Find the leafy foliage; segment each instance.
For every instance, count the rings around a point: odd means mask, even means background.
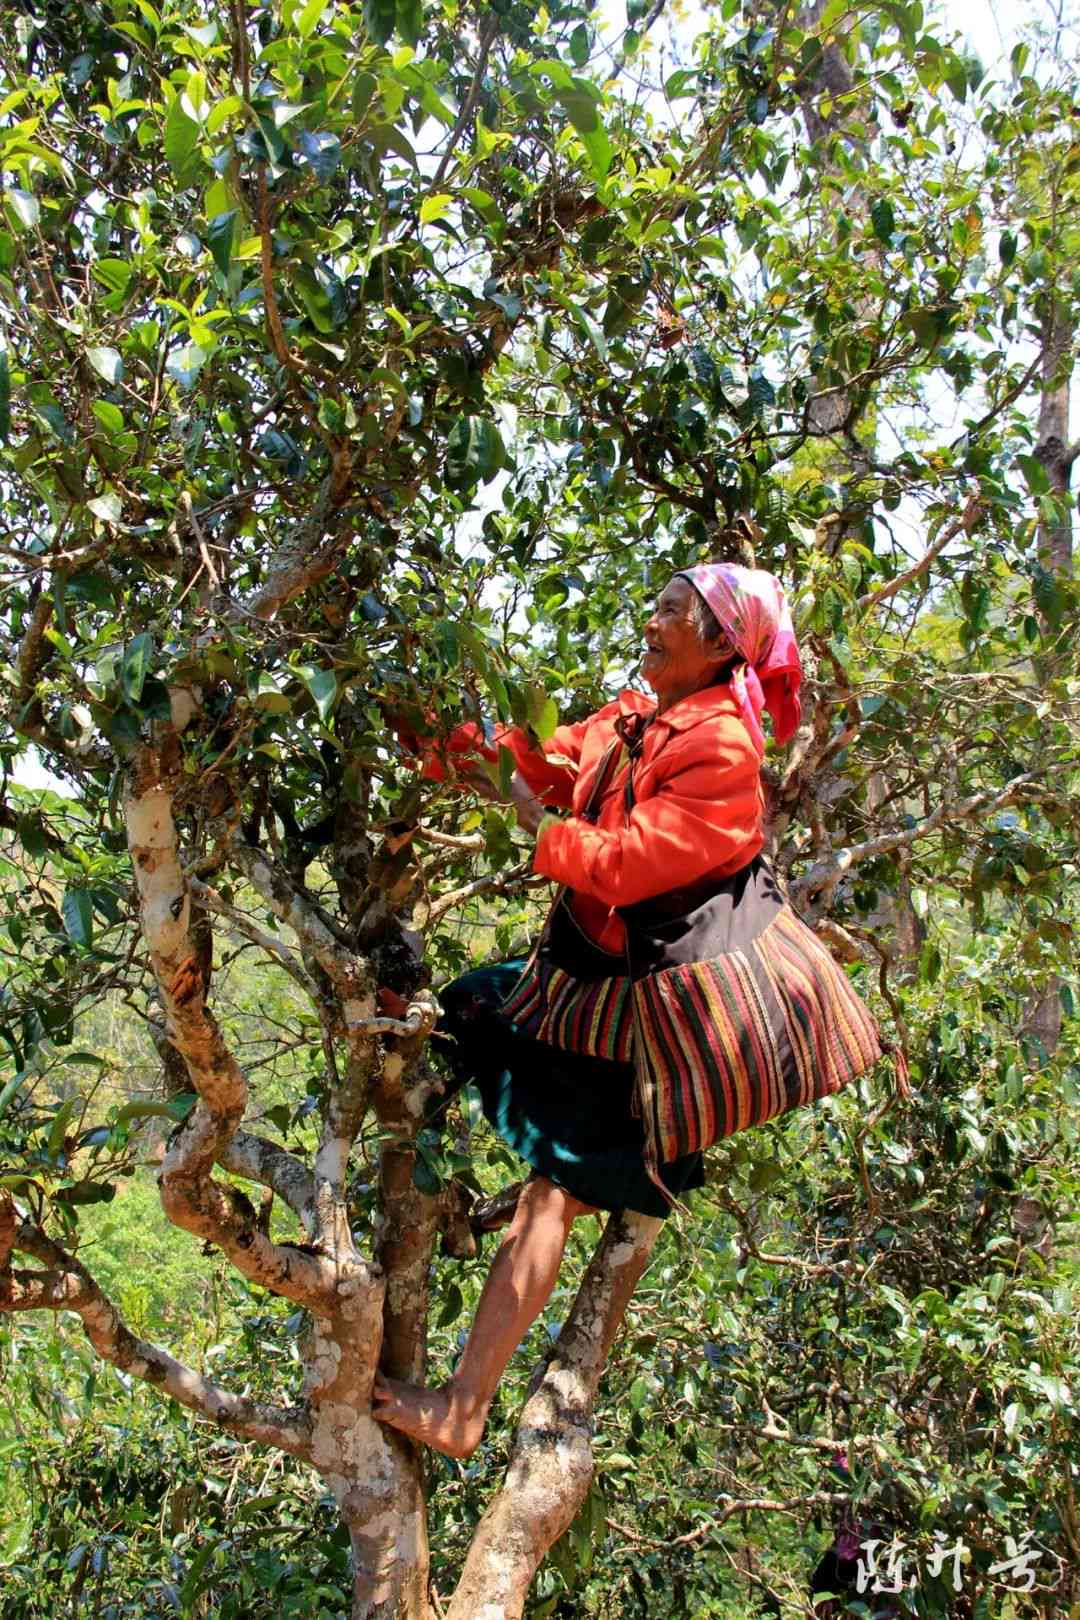
[[[229,851],[256,846],[399,996],[521,940],[537,911],[516,870],[526,853],[509,814],[415,768],[463,719],[513,721],[540,736],[594,706],[633,671],[646,606],[673,570],[712,555],[753,556],[788,582],[808,662],[809,729],[769,780],[777,865],[805,914],[830,933],[910,1048],[918,1106],[888,1112],[870,1089],[718,1150],[699,1227],[670,1232],[607,1375],[599,1488],[539,1579],[537,1611],[636,1614],[746,1614],[747,1593],[800,1595],[840,1497],[925,1550],[937,1528],[972,1545],[967,1614],[995,1613],[1001,1537],[1032,1528],[1046,1556],[1038,1595],[1006,1599],[1018,1617],[1069,1596],[1063,1565],[1075,1552],[1075,1236],[1064,1226],[1075,1195],[1075,682],[1067,657],[1076,586],[1045,536],[1067,529],[1072,502],[1032,418],[1036,394],[1068,387],[1067,363],[1046,367],[1048,329],[1075,328],[1077,179],[1073,85],[1019,53],[1000,77],[928,29],[920,5],[713,8],[678,68],[656,85],[637,4],[612,63],[588,6],[325,0],[234,5],[210,16],[191,0],[49,0],[1,20],[0,495],[4,509],[1,949],[0,1191],[94,1264],[93,1233],[122,1246],[138,1155],[192,1100],[172,1073],[134,915],[121,800],[138,750],[172,737],[184,866],[221,901],[205,972],[229,1042],[256,1079],[248,1123],[305,1157],[327,1112],[340,1027],[283,972],[280,927]],[[101,1459],[51,1440],[30,1536],[6,1570],[31,1615],[45,1574],[114,1584],[118,1615],[152,1567],[165,1601],[245,1614],[344,1601],[344,1543],[298,1476],[238,1534],[214,1509],[159,1562],[150,1514],[128,1524],[124,1479],[158,1512],[161,1450],[203,1480],[215,1445],[141,1405]],[[502,1455],[513,1384],[477,1462],[436,1467],[437,1581],[458,1558]],[[432,1198],[456,1175],[487,1191],[508,1166],[465,1106],[416,1142],[415,1185]],[[439,1273],[432,1358],[448,1369],[479,1280]],[[62,1334],[41,1377],[13,1385],[18,1410],[68,1402],[84,1369]],[[369,1117],[354,1156],[351,1214],[370,1230],[382,1129]],[[258,1356],[232,1323],[226,1358],[238,1382],[295,1335],[274,1306]],[[115,1495],[108,1566],[87,1564],[86,1487]],[[118,1085],[103,1020],[140,1022],[134,1086]],[[762,1511],[749,1538],[725,1503],[789,1503],[802,1540]],[[31,744],[64,794],[14,786]],[[1037,1038],[1029,1013],[1050,998],[1065,1014],[1060,1044]],[[234,1498],[259,1503],[254,1461],[230,1452]],[[839,1445],[855,1459],[841,1491],[822,1474]],[[912,1602],[944,1616],[949,1593],[927,1584]],[[281,1550],[300,1525],[324,1562]],[[233,962],[253,947],[271,964],[250,976]],[[193,1253],[184,1286],[205,1302]]]

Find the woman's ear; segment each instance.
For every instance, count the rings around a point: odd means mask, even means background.
[[[714,660],[717,671],[737,658],[738,654],[725,633],[721,631],[710,646],[710,656]]]

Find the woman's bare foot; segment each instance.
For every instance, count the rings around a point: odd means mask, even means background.
[[[372,1398],[372,1417],[399,1430],[418,1442],[453,1458],[466,1458],[475,1450],[482,1436],[486,1417],[486,1408],[456,1389],[452,1383],[440,1389],[429,1389],[376,1375]]]

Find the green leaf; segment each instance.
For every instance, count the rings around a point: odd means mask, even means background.
[[[575,312],[580,324],[602,360],[607,363],[609,356],[608,345],[602,329],[583,307]]]
[[[47,1152],[49,1157],[54,1160],[58,1159],[63,1149],[68,1126],[74,1113],[83,1106],[83,1098],[76,1096],[67,1099],[58,1109],[51,1123],[47,1140]]]
[[[86,359],[93,369],[109,384],[115,384],[122,379],[124,372],[124,364],[119,351],[110,347],[91,346],[86,349]]]
[[[457,1284],[450,1284],[442,1309],[435,1323],[436,1329],[444,1329],[452,1325],[461,1314],[464,1307],[464,1301],[462,1293]]]
[[[117,406],[107,401],[94,401],[91,408],[95,416],[103,428],[110,437],[115,437],[122,433],[125,425],[123,414]]]
[[[396,0],[396,24],[398,33],[407,44],[415,48],[419,44],[423,31],[424,20],[422,0]]]
[[[516,757],[512,750],[500,744],[498,751],[498,784],[501,798],[508,801],[511,797],[513,779],[517,766]]]
[[[93,265],[93,275],[108,291],[122,297],[126,292],[133,272],[131,265],[122,260],[106,258],[98,261]]]
[[[0,1191],[23,1193],[31,1187],[41,1190],[40,1183],[27,1175],[15,1173],[11,1174],[0,1175]]]
[[[830,0],[824,10],[816,21],[815,26],[817,32],[822,35],[827,34],[839,18],[852,8],[852,0]]]
[[[174,1105],[180,1098],[174,1098],[167,1102],[153,1099],[136,1099],[120,1107],[115,1116],[115,1124],[125,1124],[134,1120],[152,1117],[174,1119],[186,1117],[187,1108],[184,1115],[178,1115],[174,1110]],[[186,1097],[191,1094],[181,1094]]]
[[[1050,479],[1046,468],[1040,460],[1034,455],[1020,454],[1015,458],[1025,478],[1029,491],[1036,496],[1047,493],[1051,487]]]
[[[199,134],[199,126],[184,110],[181,97],[177,95],[170,106],[166,118],[164,137],[164,150],[166,158],[181,187],[191,183],[196,166],[196,157]]]
[[[2,1118],[9,1105],[27,1078],[25,1072],[19,1072],[10,1079],[0,1091],[0,1118]]]
[[[279,681],[272,673],[264,671],[258,675],[252,700],[255,707],[265,712],[276,714],[285,714],[291,711],[291,703],[288,697],[282,690]]]
[[[542,741],[546,741],[553,734],[559,723],[558,708],[543,686],[538,684],[533,684],[527,690],[527,707],[528,723]]]
[[[437,1174],[427,1161],[418,1153],[414,1161],[412,1177],[413,1183],[420,1192],[428,1196],[435,1197],[440,1193],[442,1184]]]
[[[332,179],[341,162],[342,149],[338,138],[327,131],[302,131],[297,137],[297,147],[300,154],[315,173],[321,183],[326,184]]]
[[[185,389],[190,389],[194,384],[204,364],[209,357],[207,351],[197,344],[191,342],[171,352],[166,362],[166,372]]]
[[[309,665],[298,667],[297,673],[314,701],[321,721],[325,723],[329,716],[337,696],[338,686],[336,674],[332,669],[326,670]]]
[[[420,207],[419,218],[421,225],[444,217],[453,199],[450,193],[435,193],[425,198]]]
[[[73,445],[75,441],[74,430],[60,407],[51,403],[34,404],[34,413],[43,423],[54,437],[62,443],[69,446]]]
[[[875,236],[885,245],[889,245],[892,240],[895,228],[895,218],[893,209],[888,199],[880,197],[871,204],[870,215]]]
[[[142,696],[143,688],[154,651],[153,639],[148,633],[144,632],[133,638],[125,653],[120,674],[121,687],[128,702],[137,707]]]
[[[999,240],[998,249],[1000,262],[1006,269],[1014,262],[1017,250],[1017,240],[1015,235],[1010,232],[1003,232]]]
[[[93,934],[93,917],[91,900],[88,891],[83,887],[67,889],[62,904],[62,916],[66,933],[75,943],[87,947],[91,946]]]
[[[613,155],[612,147],[601,119],[596,97],[591,87],[585,81],[573,79],[569,88],[556,88],[556,96],[582,141],[592,169],[597,178],[605,179],[609,171]]]
[[[327,8],[329,0],[307,0],[296,19],[296,28],[302,38],[308,38],[317,26]]]
[[[228,276],[234,242],[236,221],[238,217],[238,210],[232,209],[215,216],[210,222],[207,232],[207,240],[214,261],[223,276]]]
[[[365,29],[374,43],[384,45],[393,34],[397,20],[396,0],[364,0],[363,13]]]
[[[109,491],[104,494],[87,501],[88,510],[106,522],[117,523],[121,520],[122,504],[119,496],[113,491]]]
[[[505,464],[506,454],[499,430],[493,420],[487,417],[461,416],[456,419],[448,436],[445,469],[447,483],[452,488],[470,488],[478,482],[488,483]]]
[[[31,193],[16,187],[9,187],[6,194],[12,210],[19,222],[25,230],[32,230],[38,225],[40,218],[40,205],[36,197]]]

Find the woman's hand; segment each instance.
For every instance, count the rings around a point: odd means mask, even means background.
[[[546,812],[546,808],[543,803],[536,795],[520,773],[515,772],[511,784],[511,800],[516,811],[518,823],[525,831],[535,835]]]

